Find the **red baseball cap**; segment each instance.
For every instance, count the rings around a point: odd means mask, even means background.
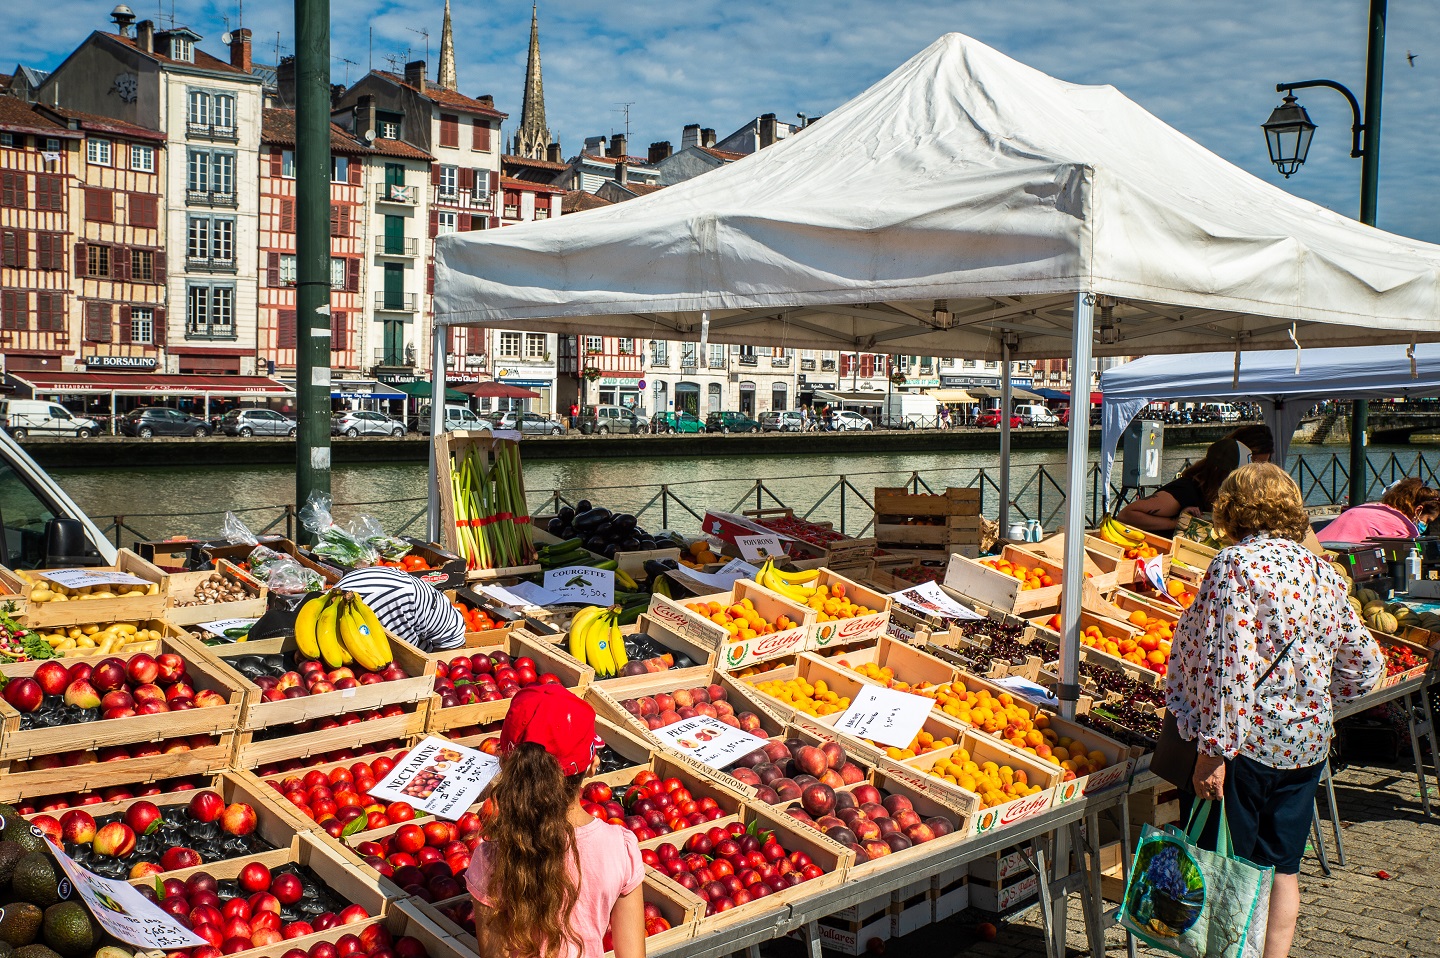
[[[551,683],[526,687],[514,696],[503,725],[498,749],[504,755],[523,742],[532,742],[542,746],[559,761],[563,774],[569,776],[588,771],[597,749],[604,744],[595,732],[595,713],[592,707],[560,685]]]

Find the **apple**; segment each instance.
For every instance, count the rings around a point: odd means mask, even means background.
[[[281,915],[283,905],[273,891],[274,882],[281,876],[271,876],[271,891],[258,891],[250,895],[247,902],[250,907],[252,926],[261,915],[271,914],[277,917]]]
[[[165,701],[165,691],[155,684],[145,684],[133,688],[130,693],[135,702],[139,703],[146,701],[154,700]]]
[[[154,803],[147,801],[137,801],[126,809],[123,821],[138,835],[147,835],[157,829],[162,819],[162,814],[159,808]]]
[[[368,913],[364,907],[357,904],[353,904],[343,909],[339,914],[339,920],[340,924],[351,924],[363,921],[370,917]]]
[[[208,708],[228,705],[228,701],[224,696],[217,692],[212,690],[200,690],[194,697],[194,703],[197,708]]]
[[[164,690],[163,696],[165,701],[170,701],[180,698],[196,698],[196,692],[193,687],[182,679],[174,683]]]
[[[69,672],[65,667],[58,662],[52,660],[43,663],[38,667],[33,675],[33,679],[39,683],[45,694],[50,695],[61,695],[71,679]]]
[[[117,689],[104,694],[101,700],[101,708],[107,710],[133,710],[136,702],[127,690]]]
[[[254,810],[249,804],[235,803],[226,807],[220,819],[221,829],[227,833],[238,836],[244,836],[253,832],[257,825],[257,817]]]
[[[185,661],[180,655],[173,653],[164,653],[155,658],[159,673],[159,681],[163,683],[172,683],[176,681],[185,673],[186,667]]]
[[[258,862],[250,862],[243,867],[238,878],[241,887],[248,892],[260,892],[269,890],[272,882],[270,870],[264,865]]]
[[[131,827],[121,822],[113,822],[98,829],[92,841],[92,848],[95,854],[119,858],[127,856],[134,850],[136,843],[136,834]]]
[[[45,692],[42,684],[31,677],[13,679],[5,685],[3,696],[5,701],[21,713],[32,713],[41,706]],[[81,707],[94,707],[99,704],[97,699],[93,704]],[[69,692],[67,688],[65,701],[69,702]]]
[[[307,922],[297,921],[285,925],[282,929],[282,936],[288,940],[307,936],[314,933],[315,929]],[[289,958],[293,954],[299,954],[304,958],[308,958],[305,953],[297,949],[286,953],[285,958]]]
[[[127,876],[129,879],[146,878],[152,878],[157,875],[162,874],[164,870],[161,865],[147,861],[141,861],[134,864],[129,871]]]

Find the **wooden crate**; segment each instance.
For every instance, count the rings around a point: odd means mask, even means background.
[[[838,695],[852,700],[865,683],[859,676],[813,653],[806,653],[797,657],[795,665],[776,669],[747,679],[742,683],[749,688],[748,694],[776,716],[786,722],[802,719],[829,728],[844,710],[824,716],[814,716],[802,711],[795,706],[760,690],[759,685],[773,681],[788,681],[799,677],[813,685],[822,679],[829,689]]]
[[[877,516],[978,516],[980,512],[980,489],[976,487],[957,488],[953,486],[942,493],[911,493],[908,487],[877,487],[874,491],[874,510]]]
[[[1370,632],[1380,646],[1383,653],[1387,648],[1408,648],[1419,660],[1420,664],[1408,670],[1393,674],[1385,674],[1376,689],[1388,688],[1424,674],[1430,663],[1432,652],[1424,645],[1371,628]]]
[[[36,762],[21,760],[0,763],[0,801],[12,802],[27,798],[100,790],[114,786],[144,784],[171,778],[211,774],[229,768],[235,732],[189,739],[178,737],[167,744],[175,746],[187,744],[185,751],[164,751],[167,743],[146,743],[128,748],[143,754],[127,759],[111,759],[66,765],[31,767]],[[87,753],[70,752],[77,760]]]
[[[240,769],[256,768],[273,763],[296,759],[393,740],[408,742],[425,732],[427,726],[429,697],[421,701],[384,707],[401,709],[398,714],[366,719],[353,723],[321,728],[295,728],[283,735],[264,737],[273,728],[282,730],[286,726],[273,726],[235,732],[233,766]],[[349,716],[327,717],[315,720],[316,724],[343,720]]]
[[[1128,798],[1130,823],[1138,835],[1138,828],[1146,824],[1157,827],[1180,822],[1180,802],[1178,789],[1168,783],[1163,783],[1146,789],[1130,791]]]
[[[960,516],[926,517],[926,522],[893,522],[891,517],[879,516],[874,527],[876,544],[878,549],[917,548],[946,551],[960,546],[978,546],[984,521],[978,516]]]
[[[434,690],[434,661],[405,641],[390,636],[394,660],[411,677],[401,680],[360,685],[356,688],[271,701],[266,699],[261,689],[230,666],[228,660],[247,655],[269,655],[294,652],[296,645],[294,635],[279,638],[208,647],[204,650],[230,680],[245,692],[245,705],[238,729],[242,732],[362,711],[394,704],[408,704],[428,699]]]
[[[468,658],[478,653],[496,651],[505,653],[514,658],[528,657],[535,661],[538,675],[549,673],[556,676],[564,687],[580,695],[593,679],[593,669],[559,653],[556,647],[535,641],[522,631],[513,631],[501,641],[491,646],[465,647],[447,651],[424,654],[435,664],[443,662],[447,665],[459,658]],[[457,705],[447,708],[441,708],[439,694],[433,694],[430,703],[428,732],[441,733],[453,729],[486,724],[503,719],[509,708],[511,699]]]
[[[618,551],[614,553],[613,558],[620,570],[639,582],[649,579],[645,569],[645,563],[650,560],[681,559],[681,551],[679,547],[666,547],[652,550]],[[549,532],[546,527],[552,517],[532,517],[533,541],[538,544],[555,544],[565,540]],[[605,556],[586,550],[581,550],[595,560],[604,560]]]
[[[717,651],[717,666],[726,669],[736,669],[752,663],[805,651],[813,634],[816,617],[813,611],[763,588],[751,580],[741,579],[736,582],[730,591],[679,601],[653,594],[648,611],[650,618]],[[716,602],[726,606],[749,598],[757,611],[767,621],[775,621],[782,613],[798,624],[794,628],[745,640],[734,640],[725,629],[689,608],[693,603]]]
[[[621,627],[622,636],[630,636],[643,632],[674,652],[688,656],[699,666],[712,667],[717,653],[718,645],[697,641],[690,635],[670,626],[667,622],[654,618],[648,612],[641,614],[633,625]],[[554,634],[541,635],[525,627],[519,631],[533,643],[543,645],[561,658],[593,673],[593,669],[568,653],[568,629]],[[591,679],[590,684],[606,685],[626,676],[618,676],[607,679]],[[652,675],[665,673],[643,673]],[[715,626],[716,631],[724,631]]]
[[[849,598],[855,603],[876,610],[869,614],[846,619],[816,622],[812,639],[808,645],[810,651],[840,646],[850,646],[874,641],[887,633],[892,604],[889,596],[881,594],[829,569],[822,569],[810,585],[821,586],[843,585]]]
[[[905,590],[919,584],[901,576],[902,572],[919,569],[925,565],[925,560],[906,554],[878,554],[872,557],[870,566],[864,574],[855,573],[859,579],[879,590],[888,593]],[[934,581],[938,582],[943,579],[945,565],[948,561],[948,553],[943,559],[935,561],[929,568],[933,569]]]
[[[478,450],[487,467],[495,462],[495,446],[500,443],[513,444],[513,440],[497,439],[487,430],[443,432],[432,439],[432,449],[435,463],[441,513],[441,546],[451,552],[462,556],[456,529],[456,514],[452,478],[451,455],[456,454],[468,455],[473,450]],[[483,569],[469,569],[466,576],[469,581],[488,581],[509,576],[521,575],[540,571],[540,566],[532,562],[515,566]],[[521,491],[523,500],[523,477]]]
[[[382,756],[397,761],[411,750],[413,743],[403,747],[366,754],[332,762],[322,762],[296,769],[261,774],[258,770],[247,769],[233,773],[250,782],[253,791],[263,796],[277,813],[288,820],[297,831],[316,831],[319,824],[290,803],[284,796],[280,786],[287,779],[293,777],[303,777],[311,771],[318,770],[328,775],[331,771],[342,768],[347,770],[358,761],[370,762]]]
[[[1021,615],[1055,609],[1059,604],[1064,573],[1059,565],[1035,554],[1026,552],[1011,544],[1002,549],[999,557],[1028,568],[1040,567],[1053,581],[1053,585],[1031,590],[1022,590],[1018,579],[963,556],[952,556],[942,584],[960,595],[1006,612]]]
[[[225,559],[217,560],[215,571],[187,572],[170,574],[169,604],[164,617],[177,626],[192,626],[203,622],[237,618],[260,618],[268,608],[268,589]],[[183,606],[178,603],[193,601],[198,587],[207,581],[213,573],[244,587],[250,598],[211,605]]]
[[[1119,671],[1141,683],[1157,687],[1164,685],[1164,675],[1114,655],[1089,646],[1082,645],[1080,651],[1082,660],[1114,671]],[[1144,633],[1127,622],[1104,617],[1087,610],[1082,610],[1080,620],[1081,630],[1093,626],[1098,627],[1103,634],[1134,638],[1138,637]],[[1061,638],[1059,630],[1053,627],[1055,615],[1031,620],[1042,640],[1058,648]]]
[[[140,652],[155,655],[165,650],[166,641],[177,647],[183,645],[194,646],[189,634],[167,621],[160,618],[127,623],[136,627],[136,635],[120,649],[113,649],[108,652],[101,652],[98,647],[86,649],[78,647],[57,652],[56,659],[68,667],[78,661],[89,661],[93,663],[110,656],[125,658]],[[34,631],[45,637],[62,635],[68,638],[75,637],[76,630],[87,631],[93,626],[107,626],[114,623],[102,622],[79,625],[43,627]],[[159,638],[150,637],[138,639],[139,630],[159,634]],[[180,653],[188,656],[190,651]]]
[[[123,573],[147,581],[148,586],[91,587],[90,594],[112,590],[118,593],[144,588],[146,595],[117,595],[113,598],[73,599],[66,601],[36,601],[33,597],[39,587],[51,585],[45,577],[45,572],[65,570],[25,570],[15,572],[26,583],[29,602],[24,622],[32,628],[98,621],[128,621],[160,618],[166,608],[169,583],[168,574],[128,549],[120,549],[114,566],[86,567],[86,571]]]
[[[856,538],[835,533],[832,522],[818,522],[802,518],[798,520],[815,529],[837,537],[818,543],[803,539],[799,540],[822,551],[828,568],[849,568],[868,563],[876,545],[875,537]],[[745,511],[741,514],[785,538],[799,538],[793,534],[776,527],[787,521],[796,521],[793,510],[788,507],[772,507]]]
[[[196,692],[213,691],[227,700],[225,705],[119,718],[48,728],[22,729],[21,714],[6,702],[0,699],[0,761],[16,761],[77,750],[90,751],[181,737],[230,733],[237,727],[245,698],[244,692],[223,669],[196,647],[168,639],[161,642],[161,651],[177,653],[185,658],[192,686]],[[9,679],[33,675],[43,662],[31,661],[5,665],[0,669]]]
[[[0,565],[0,610],[7,610],[10,615],[19,617],[24,616],[28,608],[30,585],[13,571]]]

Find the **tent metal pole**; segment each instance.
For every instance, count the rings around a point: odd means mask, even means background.
[[[1010,478],[1011,432],[1010,412],[1012,403],[1011,364],[1010,354],[1011,344],[1010,333],[1002,334],[1001,343],[1002,356],[1000,392],[1001,413],[999,422],[1000,434],[1000,474],[998,490],[999,503],[998,522],[998,536],[1007,538],[1010,525]]]
[[[1070,419],[1067,456],[1067,482],[1063,587],[1061,607],[1062,629],[1060,648],[1061,675],[1057,692],[1063,718],[1073,718],[1080,692],[1079,678],[1080,618],[1082,603],[1081,587],[1084,568],[1086,477],[1088,460],[1089,416],[1073,414],[1075,390],[1082,385],[1088,388],[1093,341],[1093,320],[1094,294],[1079,291],[1074,300],[1071,364],[1072,412]]]
[[[446,361],[447,329],[432,320],[431,422],[428,461],[428,542],[441,542],[441,522],[440,493],[438,485],[438,468],[435,456],[435,439],[437,426],[443,430],[445,422],[445,377]]]

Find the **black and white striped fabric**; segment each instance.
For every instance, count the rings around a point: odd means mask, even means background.
[[[355,570],[345,575],[338,584],[339,589],[357,593],[389,632],[425,652],[443,651],[464,645],[465,624],[463,616],[454,608],[440,591],[406,572],[392,568],[376,567]]]

